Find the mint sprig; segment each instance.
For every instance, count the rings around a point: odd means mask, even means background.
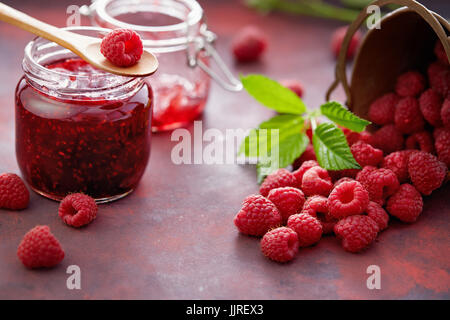
[[[329,170],[360,169],[360,167],[353,157],[344,134],[336,125],[337,124],[357,132],[363,131],[370,122],[360,118],[352,113],[337,102],[327,102],[318,109],[308,110],[303,102],[297,95],[274,80],[261,75],[249,75],[240,77],[247,92],[263,105],[270,109],[277,111],[279,114],[266,121],[262,122],[256,129],[252,129],[240,146],[239,154],[243,154],[247,157],[257,158],[257,172],[258,182],[262,181],[264,177],[279,168],[287,167],[302,155],[309,143],[309,139],[305,133],[304,118],[308,118],[313,125],[313,144],[317,159],[322,168]],[[322,116],[327,117],[332,123],[322,123],[316,126],[316,119]]]
[[[337,102],[333,101],[332,102],[328,102],[324,104],[320,107],[321,114],[325,116],[330,120],[344,127],[356,132],[362,132],[370,122],[364,119],[360,118],[354,114]]]
[[[268,108],[276,111],[280,113],[295,114],[302,114],[306,111],[306,107],[302,100],[293,92],[275,81],[261,75],[249,75],[245,77],[241,77],[242,84],[247,92],[251,95],[259,102]]]
[[[320,166],[328,170],[357,169],[361,168],[354,158],[351,152],[344,134],[337,126],[331,123],[321,123],[314,131],[313,140],[313,144],[317,159]]]

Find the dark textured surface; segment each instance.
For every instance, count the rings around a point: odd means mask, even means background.
[[[449,213],[449,184],[425,199],[424,211],[416,224],[406,225],[396,222],[379,236],[371,249],[359,255],[344,252],[334,237],[325,238],[315,247],[302,249],[293,263],[282,265],[271,262],[260,253],[258,239],[239,235],[231,221],[245,196],[258,190],[254,170],[251,166],[228,165],[173,165],[170,159],[171,148],[176,144],[170,141],[170,133],[154,135],[150,164],[138,189],[127,198],[100,208],[97,220],[87,227],[79,230],[64,226],[57,214],[58,204],[33,194],[29,208],[21,212],[0,211],[0,298],[53,298],[76,299],[80,298],[211,299],[278,299],[355,298],[382,299],[450,298]],[[209,1],[203,1],[211,29],[219,34],[218,48],[235,72],[261,72],[276,78],[298,78],[304,82],[306,93],[305,102],[310,106],[316,106],[323,102],[325,91],[332,80],[334,63],[328,49],[329,35],[338,23],[308,18],[273,15],[264,18],[232,1]],[[20,63],[24,46],[33,36],[0,22],[0,171],[18,172],[14,151],[13,88],[21,75]],[[213,85],[209,102],[203,120],[205,128],[250,128],[272,114],[256,104],[245,93],[231,94]],[[47,224],[63,245],[67,256],[59,267],[48,270],[30,271],[23,267],[16,256],[16,249],[23,235],[37,224]],[[244,67],[233,64],[228,50],[232,35],[241,27],[250,23],[261,25],[270,37],[270,50],[262,63]],[[37,17],[62,26],[65,20],[66,1],[47,1],[49,6],[33,5],[34,1],[6,1]],[[82,272],[82,290],[66,290],[66,268],[73,264],[79,265]],[[374,264],[380,266],[382,275],[381,290],[367,290],[366,285],[366,267]],[[340,92],[334,98],[343,99]]]

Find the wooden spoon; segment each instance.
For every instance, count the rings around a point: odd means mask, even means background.
[[[16,26],[32,33],[36,35],[54,42],[71,51],[90,64],[107,72],[122,76],[133,77],[144,77],[153,74],[158,69],[158,60],[153,54],[145,50],[141,58],[138,63],[130,67],[119,67],[114,65],[103,56],[100,50],[101,39],[82,35],[55,27],[31,17],[0,2],[0,19],[8,23]]]

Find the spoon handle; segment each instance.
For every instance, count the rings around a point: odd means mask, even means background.
[[[0,20],[12,25],[16,26],[24,30],[46,39],[54,42],[74,52],[78,51],[77,44],[78,43],[77,38],[81,36],[76,34],[56,27],[36,19],[22,12],[8,6],[0,2]]]

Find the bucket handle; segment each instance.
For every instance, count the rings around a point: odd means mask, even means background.
[[[347,100],[347,105],[350,106],[352,105],[350,89],[346,73],[346,54],[348,50],[351,39],[356,32],[369,15],[367,12],[367,7],[375,5],[381,7],[390,4],[394,4],[407,7],[421,16],[432,28],[436,33],[443,45],[448,58],[450,62],[450,39],[443,27],[450,32],[450,26],[449,22],[439,15],[427,9],[426,7],[414,0],[376,0],[371,3],[362,10],[358,16],[347,29],[337,61],[335,72],[335,79],[326,94],[326,101],[329,101],[332,93],[341,82],[344,89]]]

